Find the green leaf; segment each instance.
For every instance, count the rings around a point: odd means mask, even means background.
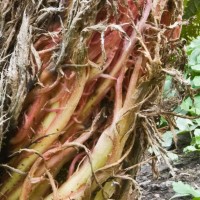
[[[190,196],[189,194],[175,194],[174,196],[169,199],[170,200],[181,197]]]
[[[196,87],[200,87],[200,76],[195,76],[192,82],[193,82],[194,86]]]
[[[191,108],[193,103],[191,98],[189,96],[188,98],[184,100],[180,106],[182,110],[186,110],[185,111],[189,112]]]
[[[189,119],[181,118],[177,118],[176,121],[177,128],[178,128],[180,132],[186,131],[190,131],[193,130],[194,128],[191,126],[194,125],[192,121]],[[192,127],[192,129],[190,128]]]
[[[191,66],[199,64],[198,62],[198,58],[200,54],[200,48],[195,48],[197,49],[194,49],[189,57],[188,56],[189,62],[188,60],[188,65]]]
[[[200,197],[200,191],[195,189],[191,186],[188,184],[186,184],[180,181],[176,182],[174,182],[172,183],[173,189],[177,194],[190,195],[192,195],[194,197]]]
[[[200,200],[200,197],[195,197],[191,200]]]
[[[200,145],[200,136],[196,136],[195,139],[195,145]]]
[[[194,146],[191,145],[186,147],[183,149],[183,152],[188,153],[195,152],[199,150]]]
[[[195,73],[200,73],[200,64],[196,64],[196,65],[191,66],[191,70]],[[200,61],[197,62],[200,63]],[[198,57],[199,57],[199,56],[198,55]]]
[[[188,53],[194,50],[195,49],[200,47],[200,36],[197,37],[197,38],[192,41],[191,42],[187,47],[187,49],[186,47],[187,53]]]
[[[168,148],[172,145],[173,139],[173,135],[171,131],[166,131],[168,132],[165,132],[162,136],[163,141],[162,144],[163,147]]]
[[[161,116],[160,118],[159,127],[162,127],[167,126],[168,122],[167,121],[164,117]]]
[[[177,92],[173,89],[172,88],[172,77],[170,76],[166,76],[165,84],[164,85],[163,96],[169,98],[170,97],[174,97],[176,93]]]
[[[178,155],[174,153],[168,151],[167,154],[167,156],[171,159],[169,160],[175,161],[179,159]]]
[[[199,115],[200,113],[200,95],[196,96],[194,98],[194,106],[196,110],[196,114]]]
[[[200,118],[196,119],[194,119],[193,122],[197,124],[199,127],[200,125]]]
[[[192,115],[200,115],[200,95],[198,95],[194,97],[194,103],[190,97],[189,97],[183,101],[180,107],[181,107],[181,109],[186,111]]]
[[[200,136],[200,129],[195,129],[194,132],[195,137],[196,136]]]

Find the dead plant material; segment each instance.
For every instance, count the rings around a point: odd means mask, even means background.
[[[5,85],[1,89],[0,125],[5,124],[5,120],[18,122],[18,129],[9,142],[9,149],[12,153],[12,157],[5,166],[9,166],[11,170],[10,176],[5,173],[1,179],[3,183],[0,188],[0,199],[16,200],[37,199],[43,198],[47,200],[54,199],[139,199],[140,191],[134,179],[146,148],[151,146],[156,156],[161,155],[168,161],[163,150],[160,145],[160,138],[153,116],[148,117],[149,110],[153,112],[152,105],[160,102],[163,85],[166,73],[173,73],[171,60],[163,59],[171,53],[164,45],[176,49],[174,41],[178,40],[181,29],[182,1],[154,0],[120,0],[116,1],[104,0],[82,0],[58,1],[54,0],[28,1],[21,3],[15,0],[2,3],[2,33],[5,37],[1,47],[2,51],[2,64],[0,81]],[[6,130],[4,125],[0,126],[1,134]],[[29,87],[33,81],[33,87]],[[179,81],[180,77],[175,75]]]

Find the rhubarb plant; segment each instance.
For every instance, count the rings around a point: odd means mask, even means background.
[[[27,35],[31,30],[36,33],[30,38],[29,52],[23,52],[24,58],[30,66],[29,73],[33,80],[33,85],[27,93],[26,97],[21,106],[21,114],[15,118],[18,122],[15,130],[8,142],[8,156],[6,162],[0,165],[5,171],[1,179],[0,199],[16,200],[37,199],[42,198],[46,200],[55,199],[138,199],[139,190],[134,178],[145,150],[151,145],[155,155],[162,154],[166,160],[165,153],[161,146],[161,138],[157,130],[155,116],[160,115],[152,106],[160,101],[166,75],[173,72],[172,58],[177,54],[175,43],[179,40],[181,29],[182,1],[129,0],[121,1],[82,0],[78,1],[47,1],[31,2],[25,1],[25,6],[19,7],[23,13],[19,30],[19,38],[24,36],[24,22],[29,23],[26,28]],[[20,50],[16,39],[13,49],[13,55]],[[5,15],[10,16],[14,10],[9,10]],[[18,59],[16,66],[25,64]]]

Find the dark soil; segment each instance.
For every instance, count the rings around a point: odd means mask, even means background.
[[[175,193],[173,190],[172,186],[172,182],[175,181],[181,181],[185,183],[187,183],[195,188],[200,189],[200,154],[196,155],[192,154],[189,155],[183,155],[179,156],[179,160],[175,163],[173,165],[175,173],[175,174],[174,178],[171,174],[169,169],[166,164],[162,163],[160,163],[158,169],[160,173],[160,175],[158,179],[153,178],[152,170],[150,164],[146,164],[142,166],[137,179],[142,191],[142,200],[169,200]],[[185,199],[193,199],[190,197],[179,198],[175,198],[178,200]]]

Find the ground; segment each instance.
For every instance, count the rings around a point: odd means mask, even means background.
[[[199,171],[200,165],[200,154],[193,154],[187,155],[181,154],[178,161],[176,161],[173,165],[173,167],[175,171],[175,174],[174,178],[171,174],[169,169],[165,163],[160,163],[159,168],[160,175],[158,179],[153,178],[150,164],[146,164],[142,166],[137,180],[138,180],[140,186],[142,191],[142,200],[169,200],[175,193],[172,188],[172,182],[175,181],[182,181],[191,185],[195,188],[200,189],[200,169]],[[179,198],[181,197],[175,199],[178,199],[176,200],[187,199],[193,199],[190,197]]]

